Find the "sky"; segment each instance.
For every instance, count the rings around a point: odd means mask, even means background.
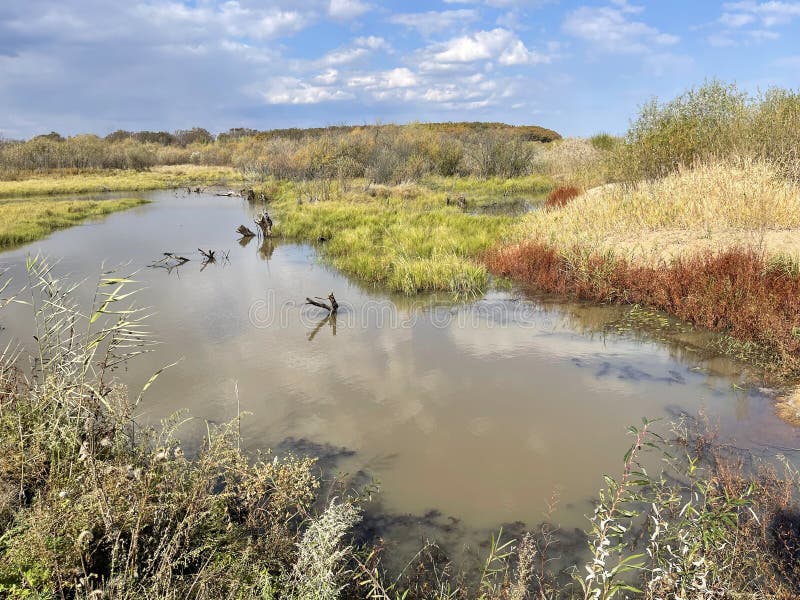
[[[0,0],[0,137],[18,139],[54,130],[63,134],[92,133],[104,135],[114,130],[175,130],[200,126],[216,133],[234,127],[269,128],[421,121],[495,121],[546,126],[573,137],[599,132],[624,133],[640,105],[652,98],[668,99],[714,76],[754,93],[772,86],[800,89],[800,1],[634,0],[479,0],[400,1],[346,0]]]

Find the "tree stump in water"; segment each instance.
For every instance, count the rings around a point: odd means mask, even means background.
[[[268,238],[272,236],[272,231],[273,223],[271,219],[266,211],[264,211],[257,220],[255,220],[256,225],[258,225],[261,231],[264,238]]]

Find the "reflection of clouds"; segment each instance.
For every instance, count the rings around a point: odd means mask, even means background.
[[[243,420],[243,431],[251,446],[274,446],[288,436],[357,449],[345,466],[356,470],[377,463],[388,507],[404,512],[433,508],[493,526],[502,519],[537,518],[554,484],[563,483],[565,498],[583,498],[597,491],[599,473],[614,471],[626,444],[624,429],[632,415],[661,416],[664,406],[679,401],[691,412],[706,398],[715,414],[737,416],[727,379],[709,381],[705,375],[687,373],[661,346],[645,345],[624,337],[581,334],[580,317],[496,294],[477,304],[436,309],[390,304],[317,263],[309,247],[277,244],[268,263],[261,259],[255,244],[239,247],[234,229],[245,219],[241,203],[192,197],[160,201],[137,213],[121,213],[104,226],[63,232],[57,245],[44,241],[47,253],[64,252],[66,262],[78,277],[96,272],[97,256],[106,256],[110,264],[133,258],[136,264],[148,264],[162,249],[179,252],[200,246],[230,250],[231,266],[199,272],[199,266],[191,262],[178,279],[144,268],[139,278],[147,288],[139,300],[157,311],[150,324],[163,343],[156,352],[130,364],[128,371],[119,375],[136,390],[160,367],[184,356],[184,361],[163,374],[147,394],[143,407],[150,421],[187,407],[194,416],[220,422],[236,417],[235,381],[238,385],[241,410],[253,413]],[[336,337],[326,326],[310,342],[307,336],[319,319],[301,319],[303,298],[332,291],[347,305],[338,321]],[[259,327],[250,322],[250,309],[269,292],[275,305],[287,306],[285,325]],[[416,322],[413,327],[378,326],[394,315]],[[687,380],[679,387],[652,380],[669,376],[672,369]],[[20,323],[5,317],[17,337],[31,336]],[[589,330],[603,325],[598,312],[588,311]],[[24,263],[24,250],[10,256]],[[481,473],[481,486],[475,486],[475,473]],[[598,377],[606,362],[613,368]],[[749,414],[766,418],[752,407]]]

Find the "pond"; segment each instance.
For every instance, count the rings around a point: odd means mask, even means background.
[[[53,234],[45,240],[1,254],[0,262],[21,286],[26,256],[38,253],[59,259],[56,272],[87,281],[86,299],[103,263],[135,274],[142,290],[136,302],[153,308],[149,325],[163,343],[116,374],[135,394],[156,370],[181,358],[146,392],[140,419],[153,423],[185,408],[196,419],[186,431],[187,438],[200,435],[203,419],[222,424],[244,411],[242,430],[248,449],[265,448],[319,454],[329,469],[380,482],[379,511],[425,525],[432,515],[470,531],[487,531],[509,522],[538,523],[553,492],[561,499],[552,518],[566,528],[582,527],[604,473],[618,474],[628,441],[624,430],[643,416],[655,418],[704,412],[725,438],[741,446],[774,454],[796,446],[796,430],[775,417],[770,397],[753,385],[741,365],[697,351],[704,334],[654,315],[632,318],[632,310],[521,296],[509,291],[495,291],[472,303],[453,305],[443,298],[400,298],[359,285],[321,263],[314,247],[277,241],[237,243],[236,227],[251,223],[256,209],[236,198],[167,191],[141,194],[153,203]],[[13,305],[0,314],[0,340],[31,340],[30,309]],[[342,307],[335,323],[320,309],[304,305],[306,296],[325,296],[333,290]],[[170,251],[192,259],[175,270],[147,267]],[[216,250],[229,258],[203,268],[198,248]]]

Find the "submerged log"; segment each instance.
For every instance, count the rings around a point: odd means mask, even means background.
[[[318,297],[314,299],[307,297],[306,299],[306,303],[326,310],[330,313],[333,314],[337,313],[339,306],[338,302],[337,302],[333,292],[330,292],[327,299],[330,304],[327,304],[323,301],[327,298]]]
[[[236,230],[240,235],[241,236],[246,238],[249,237],[253,237],[257,234],[244,225],[240,225],[238,229]]]

